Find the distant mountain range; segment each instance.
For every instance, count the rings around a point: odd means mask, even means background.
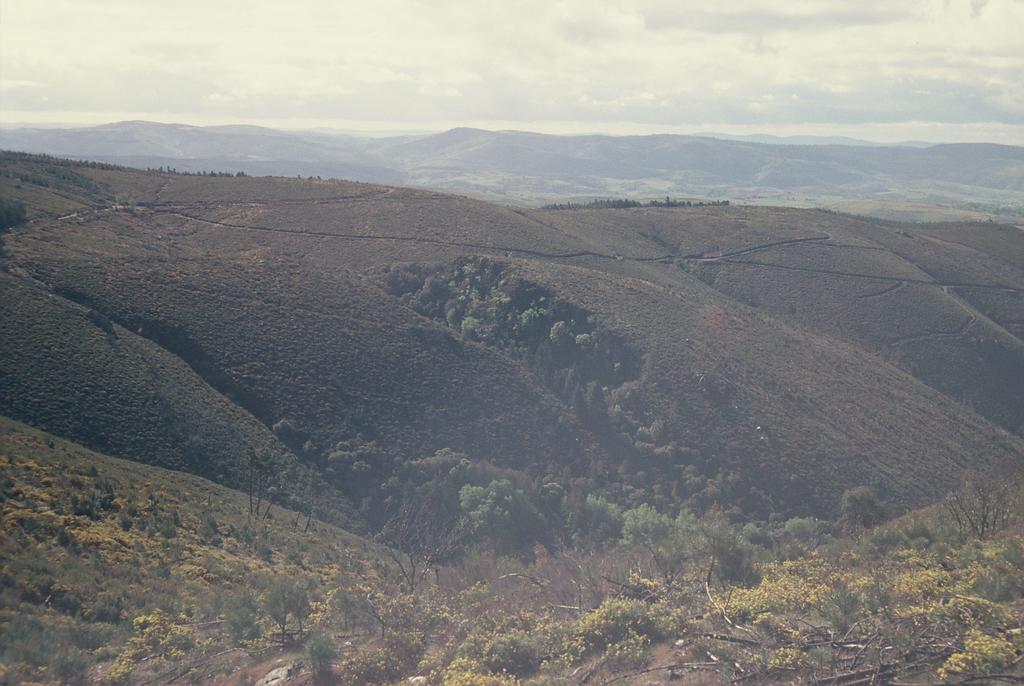
[[[871,147],[912,147],[919,148],[930,147],[936,144],[923,141],[903,141],[892,143],[885,143],[843,136],[801,135],[782,136],[766,134],[750,134],[742,135],[708,131],[695,134],[696,136],[738,141],[782,145],[841,145]]]
[[[837,137],[717,137],[670,135],[624,136],[589,135],[569,136],[459,128],[436,134],[366,137],[319,131],[285,131],[249,126],[202,127],[135,121],[78,129],[6,129],[0,132],[0,148],[101,161],[146,168],[173,168],[180,171],[243,171],[252,175],[318,176],[436,188],[514,204],[533,205],[560,200],[615,196],[641,199],[668,195],[699,198],[728,198],[745,202],[827,207],[911,219],[923,207],[945,211],[956,209],[956,217],[1016,219],[1024,214],[1024,147],[989,144],[912,144],[888,146]]]

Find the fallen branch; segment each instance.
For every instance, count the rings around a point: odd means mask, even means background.
[[[731,636],[727,634],[709,633],[704,633],[699,636],[703,638],[709,638],[715,640],[734,643],[756,647],[761,647],[761,641],[757,641]]]
[[[600,686],[606,686],[632,677],[654,672],[666,670],[671,671],[678,670],[701,670],[714,668],[720,666],[720,663],[714,662],[686,662],[682,663],[675,663],[647,668],[619,675],[611,679],[602,682]]]
[[[234,652],[243,651],[243,648],[232,648],[207,656],[203,657],[187,666],[184,670],[172,676],[162,683],[166,684],[170,684],[174,682],[193,671],[197,668],[215,658]],[[145,686],[159,682],[166,677],[157,677],[147,682],[143,682]]]
[[[757,637],[756,632],[742,625],[738,625],[730,619],[724,609],[715,599],[711,591],[710,584],[711,575],[713,566],[708,572],[705,582],[705,588],[707,596],[712,605],[716,608],[727,623],[734,628],[744,631],[753,636]],[[761,645],[759,640],[756,645]]]
[[[990,674],[992,675],[977,676],[954,682],[903,682],[891,681],[892,686],[956,686],[972,684],[981,684],[990,683],[995,681],[1018,684],[1024,684],[1024,676],[1020,676],[1007,674]]]
[[[548,584],[532,576],[523,573],[513,572],[498,577],[496,581],[500,581],[511,578],[524,579],[541,588],[546,588]]]

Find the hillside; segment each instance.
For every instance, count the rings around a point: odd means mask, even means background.
[[[935,683],[1018,683],[1021,677],[1024,563],[1020,494],[999,506],[991,532],[957,526],[950,507],[922,510],[867,531],[850,519],[846,537],[825,522],[797,518],[771,526],[730,527],[721,517],[670,516],[647,507],[607,511],[610,530],[594,529],[572,549],[522,562],[478,549],[450,566],[388,550],[297,512],[270,507],[255,515],[246,495],[193,476],[108,457],[0,416],[0,679],[9,684],[191,684],[308,686],[427,683],[448,686],[519,686],[589,682],[643,686],[660,677],[685,685],[750,681],[757,683]],[[968,499],[1014,487],[1004,482],[967,484],[956,495]]]
[[[8,128],[0,131],[0,148],[58,155],[147,168],[170,168],[192,172],[214,170],[258,174],[336,177],[379,183],[398,183],[467,194],[503,203],[531,205],[610,196],[642,199],[655,197],[726,198],[747,203],[832,208],[897,219],[1020,219],[1024,214],[1024,148],[983,144],[875,146],[826,139],[768,142],[679,135],[625,136],[558,136],[516,131],[490,131],[462,128],[430,135],[361,137],[313,131],[299,132],[244,126],[198,127],[135,121],[78,129]]]
[[[834,512],[845,489],[871,485],[896,509],[926,504],[944,495],[967,467],[988,471],[1021,459],[1024,403],[1020,252],[1024,234],[991,223],[923,226],[873,222],[817,211],[738,207],[525,212],[431,192],[346,182],[147,173],[7,154],[1,179],[4,196],[24,199],[32,221],[5,236],[4,307],[11,309],[3,342],[2,411],[18,419],[132,459],[182,467],[236,487],[244,486],[248,445],[321,474],[341,512],[349,501],[373,527],[389,518],[410,488],[407,464],[449,450],[535,485],[558,482],[574,496],[598,491],[627,506],[650,501],[663,508],[725,506],[737,517]],[[192,431],[152,428],[158,403]],[[159,391],[173,377],[176,392]]]
[[[206,677],[236,673],[236,683],[245,682],[246,669],[261,664],[237,645],[273,630],[268,591],[288,578],[304,584],[311,602],[324,602],[324,585],[357,588],[376,578],[375,566],[385,559],[380,548],[317,519],[307,526],[304,514],[276,508],[267,516],[251,516],[247,496],[191,475],[108,457],[0,416],[0,466],[3,472],[0,529],[0,680],[12,684],[42,680],[48,683],[137,683],[181,677],[198,670],[215,670]]]

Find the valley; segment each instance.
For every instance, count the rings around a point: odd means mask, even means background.
[[[701,683],[707,672],[743,679],[918,677],[945,666],[978,629],[1012,647],[1015,634],[991,632],[1019,621],[1019,529],[1007,526],[998,541],[957,530],[940,502],[976,483],[1009,482],[1024,455],[1024,232],[995,222],[911,224],[821,210],[748,205],[528,210],[430,190],[345,181],[147,171],[19,153],[1,153],[0,193],[25,207],[25,220],[0,234],[0,415],[5,415],[4,614],[23,638],[5,642],[9,679],[30,681],[61,670],[93,681],[251,683],[281,659],[312,680],[317,636],[330,636],[328,667],[352,683],[393,683],[417,674],[443,684],[574,683],[641,683],[647,666]],[[77,598],[122,590],[110,615],[48,604],[58,586],[27,588],[19,565],[35,565],[40,545],[82,580]],[[880,633],[914,631],[913,651],[867,664],[846,646],[857,622]],[[231,621],[219,597],[245,592],[252,609],[246,636],[191,628]],[[879,610],[873,565],[908,584],[886,589],[905,614],[895,619]],[[990,553],[1005,561],[996,591],[967,571],[971,560]],[[28,645],[76,643],[77,662],[57,665]],[[159,494],[143,540],[136,537],[142,491]],[[479,593],[501,596],[501,607],[473,618]],[[981,603],[947,616],[952,589]],[[276,593],[304,598],[294,610],[274,613]],[[837,577],[850,587],[852,610],[828,588]],[[94,644],[77,635],[95,624],[105,632]],[[186,584],[147,599],[170,578]],[[285,576],[302,580],[302,592],[279,585]],[[183,641],[164,645],[147,627]],[[739,651],[720,666],[723,644]],[[543,634],[551,652],[525,638]],[[942,629],[910,629],[935,619]]]

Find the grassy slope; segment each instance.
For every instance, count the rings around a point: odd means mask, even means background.
[[[96,312],[58,297],[24,279],[0,273],[0,335],[6,346],[0,363],[0,413],[26,421],[60,435],[73,437],[95,449],[147,463],[194,473],[234,487],[243,487],[249,479],[248,455],[276,461],[281,471],[297,478],[304,472],[294,453],[249,413],[213,389],[178,357],[129,330],[96,317]],[[320,503],[321,510],[346,519],[344,498],[330,493]],[[281,502],[301,502],[304,486],[285,485],[277,490]]]
[[[898,235],[898,230],[818,212],[755,208],[520,213],[462,198],[358,184],[271,179],[180,177],[101,171],[104,184],[121,174],[135,199],[148,204],[133,212],[98,213],[56,223],[40,222],[6,240],[14,261],[134,327],[162,321],[183,329],[237,393],[227,392],[269,426],[281,418],[297,422],[315,457],[340,439],[378,440],[388,455],[419,456],[445,445],[514,464],[528,456],[553,466],[606,460],[594,439],[515,360],[458,338],[403,308],[368,281],[364,270],[401,262],[435,262],[477,252],[499,257],[593,312],[612,329],[628,335],[648,357],[643,378],[614,401],[645,427],[659,418],[668,425],[661,458],[638,463],[616,454],[623,480],[657,484],[671,498],[682,468],[695,461],[736,472],[742,483],[761,482],[779,507],[827,507],[845,486],[880,481],[906,504],[919,503],[944,491],[964,464],[990,465],[1021,454],[1021,443],[897,370],[914,342],[899,346],[899,355],[883,352],[887,336],[905,337],[962,321],[962,306],[925,285],[932,271],[879,244],[869,229]],[[755,246],[802,238],[854,248],[819,249],[817,241],[775,247],[783,258],[818,269],[881,270],[892,280],[908,279],[905,305],[857,309],[833,276],[794,285],[781,276],[807,272],[705,259],[733,251],[732,260],[767,261],[772,252]],[[956,397],[988,397],[1001,375],[993,373],[989,387],[960,375],[945,390]],[[694,276],[700,276],[726,294],[762,307],[763,314],[723,296]],[[719,272],[758,274],[733,288]],[[854,279],[862,297],[880,289],[877,280]],[[967,355],[953,336],[946,342],[953,363]],[[861,326],[868,311],[877,326]]]
[[[818,212],[752,208],[731,208],[720,210],[668,210],[549,212],[534,215],[554,226],[592,239],[630,256],[657,249],[689,259],[673,259],[674,265],[703,279],[720,292],[806,330],[824,334],[863,347],[955,399],[965,402],[985,417],[1014,432],[1024,431],[1024,343],[1018,335],[1024,310],[1024,271],[1021,266],[1024,237],[1015,229],[994,224],[922,225],[889,224]]]
[[[3,475],[0,529],[0,580],[0,679],[41,678],[44,674],[32,666],[78,648],[100,662],[96,676],[106,673],[131,629],[131,619],[160,609],[186,625],[196,640],[214,640],[202,650],[212,654],[223,637],[199,629],[222,613],[230,613],[233,595],[256,588],[259,578],[284,575],[318,584],[329,581],[342,584],[359,565],[379,559],[380,553],[364,540],[316,520],[308,532],[297,513],[274,507],[270,520],[255,526],[248,518],[248,496],[191,475],[105,456],[0,416],[0,471]],[[75,505],[105,492],[113,495],[109,503],[88,512]],[[174,661],[154,660],[142,672],[173,670]],[[256,531],[258,546],[247,536]]]

